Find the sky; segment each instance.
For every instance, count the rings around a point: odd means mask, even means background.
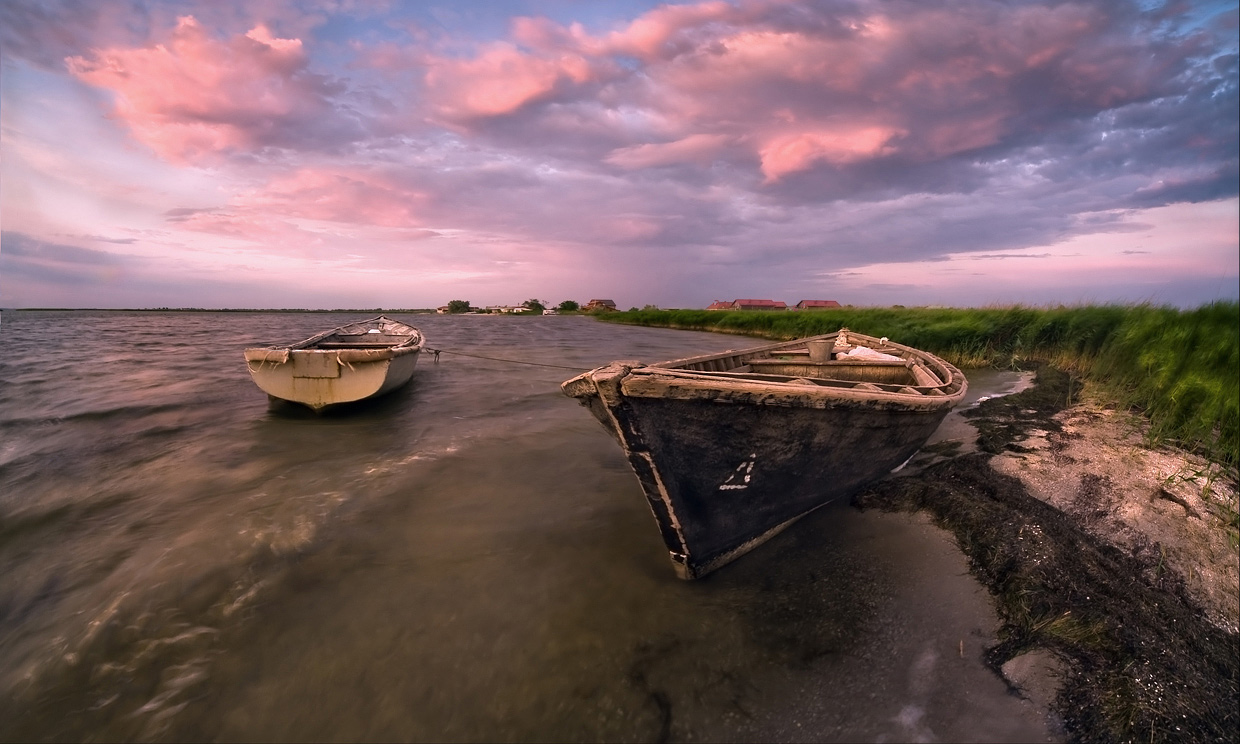
[[[484,305],[612,299],[621,307],[704,307],[717,299],[832,300],[851,305],[966,306],[1151,302],[1188,308],[1240,295],[1238,15],[1236,2],[929,0],[715,0],[664,4],[634,0],[397,1],[393,0],[0,0],[0,307],[426,308],[461,299]]]

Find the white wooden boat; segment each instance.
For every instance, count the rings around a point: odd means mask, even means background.
[[[959,369],[926,352],[842,329],[837,333],[747,349],[646,365],[636,361],[617,361],[568,380],[562,386],[564,393],[579,400],[619,442],[646,495],[678,576],[687,579],[700,577],[753,549],[802,516],[830,502],[839,502],[908,461],[967,392],[967,382]]]
[[[335,405],[376,397],[395,390],[409,381],[425,343],[423,335],[417,328],[384,316],[344,325],[290,345],[246,349],[244,353],[249,371],[256,384],[272,398],[302,404],[316,411]]]

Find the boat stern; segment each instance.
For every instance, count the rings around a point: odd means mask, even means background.
[[[410,353],[395,355],[387,350],[325,350],[247,349],[245,354],[249,373],[258,387],[272,397],[301,404],[318,412],[333,405],[358,401],[384,393],[408,380],[416,363],[418,349],[411,349]]]

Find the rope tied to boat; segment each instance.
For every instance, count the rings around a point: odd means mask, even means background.
[[[426,346],[425,351],[433,353],[434,357],[434,362],[438,363],[440,354],[445,353],[474,358],[523,365],[553,368],[581,372],[589,371],[592,368],[586,368],[510,359],[468,353],[456,350],[442,349],[433,349]]]

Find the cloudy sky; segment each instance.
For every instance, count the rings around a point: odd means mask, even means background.
[[[1238,295],[1238,16],[1235,2],[928,0],[714,0],[665,5],[639,0],[408,1],[358,0],[1,0],[0,5],[2,156],[0,160],[0,307],[432,307],[456,298],[487,304],[610,298],[623,306],[703,307],[718,298],[829,299],[857,305],[964,305],[1150,301],[1190,307]]]

